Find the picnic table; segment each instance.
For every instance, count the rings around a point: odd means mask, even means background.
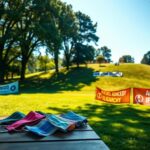
[[[48,149],[55,150],[109,150],[109,148],[107,146],[94,131],[88,124],[87,127],[73,130],[75,131],[64,133],[60,132],[56,132],[55,134],[45,137],[38,137],[28,132],[11,133],[5,132],[7,133],[0,133],[0,150],[50,150]]]

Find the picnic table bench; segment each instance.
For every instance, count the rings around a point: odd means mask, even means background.
[[[48,149],[55,150],[109,150],[109,148],[107,146],[94,131],[88,124],[87,127],[73,130],[75,131],[64,133],[60,132],[56,132],[55,134],[45,137],[38,137],[28,132],[11,133],[5,132],[7,133],[0,133],[0,150],[50,150]]]

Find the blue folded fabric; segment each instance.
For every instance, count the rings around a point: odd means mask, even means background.
[[[63,119],[62,117],[54,115],[47,115],[47,118],[50,122],[52,124],[60,130],[66,132],[70,129],[74,129],[75,125],[74,127],[74,122],[66,119]]]
[[[8,117],[4,119],[0,120],[0,124],[4,124],[8,125],[17,121],[25,117],[25,116],[26,115],[21,112],[15,112]]]
[[[69,119],[76,122],[76,127],[78,127],[85,126],[87,122],[87,118],[77,114],[71,111],[67,112],[66,114],[62,114],[61,117],[68,119]]]
[[[58,128],[51,124],[48,120],[45,119],[41,121],[36,125],[34,126],[25,126],[25,130],[29,132],[31,132],[39,136],[48,136],[54,133]]]

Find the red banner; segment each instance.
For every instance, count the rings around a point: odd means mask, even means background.
[[[136,88],[134,88],[133,91],[133,103],[135,104],[150,105],[150,89]]]
[[[130,88],[122,90],[116,91],[105,91],[101,89],[97,88],[96,89],[96,99],[99,100],[106,102],[113,103],[130,103]]]

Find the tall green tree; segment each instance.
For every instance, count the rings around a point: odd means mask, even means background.
[[[96,37],[96,33],[97,23],[93,24],[93,22],[89,16],[79,11],[80,12],[76,12],[76,18],[77,18],[76,22],[78,22],[78,30],[76,36],[74,38],[74,55],[72,56],[76,57],[76,63],[78,68],[80,63],[80,58],[81,54],[79,53],[83,53],[79,50],[81,50],[81,46],[85,47],[83,46],[86,45],[90,45],[91,43],[92,42],[96,44],[99,38],[98,37],[97,35]],[[87,51],[83,51],[86,53],[88,53],[88,49]]]
[[[97,50],[97,55],[102,55],[106,61],[106,62],[110,63],[111,61],[111,49],[110,49],[106,46],[104,46],[100,48]]]
[[[9,64],[17,57],[18,57],[18,49],[16,53],[15,51],[14,54],[12,57],[9,57],[11,52],[14,51],[14,48],[17,47],[18,43],[17,42],[18,34],[19,34],[17,30],[16,29],[16,24],[21,18],[22,14],[22,10],[24,9],[23,5],[21,1],[15,0],[14,1],[8,0],[1,0],[0,3],[0,71],[0,82],[4,82],[4,77],[8,69]],[[23,2],[24,4],[25,2],[25,1]]]
[[[46,0],[40,1],[41,0],[37,1],[33,0],[27,0],[25,4],[25,9],[23,13],[22,14],[22,18],[17,24],[17,29],[21,34],[18,39],[19,44],[21,49],[21,54],[22,58],[21,65],[21,80],[23,80],[25,79],[25,75],[27,64],[33,52],[34,51],[38,49],[38,47],[41,43],[40,33],[42,32],[40,29],[40,22],[42,14],[43,12],[44,14],[44,8],[47,5]],[[40,8],[40,9],[37,8],[41,7]]]
[[[59,69],[59,57],[62,41],[62,37],[60,27],[59,19],[61,10],[64,3],[58,0],[50,0],[52,1],[48,1],[48,3],[46,7],[46,13],[43,14],[41,20],[40,27],[44,32],[42,33],[44,41],[44,43],[47,48],[47,52],[51,53],[54,58],[55,66],[55,70],[58,75]],[[41,33],[40,34],[41,36]]]
[[[149,51],[145,54],[144,55],[141,61],[142,64],[146,64],[150,65],[150,51]]]
[[[60,26],[62,37],[63,42],[62,44],[64,52],[64,59],[67,70],[68,70],[70,65],[71,65],[71,57],[74,45],[73,44],[73,36],[74,38],[77,33],[78,26],[77,28],[77,26],[75,13],[73,12],[72,7],[73,6],[69,5],[64,4],[62,8],[62,10],[60,14]]]
[[[89,62],[94,60],[95,48],[93,46],[85,45],[78,43],[78,45],[76,45],[79,52],[78,57],[76,56],[78,55],[74,55],[72,62],[75,63],[78,61],[79,64],[84,64],[82,63],[87,64]]]
[[[37,0],[39,1],[34,0],[30,0],[30,2],[27,6],[21,20],[18,25],[18,31],[22,33],[19,39],[19,43],[21,48],[22,56],[22,63],[21,76],[21,80],[24,80],[25,76],[25,72],[28,60],[33,52],[33,51],[37,50],[39,46],[44,45],[46,45],[48,50],[52,52],[54,56],[55,64],[56,68],[56,72],[58,72],[58,61],[59,49],[61,44],[60,39],[60,33],[58,24],[59,18],[58,20],[59,14],[59,9],[60,4],[61,4],[59,0]]]

